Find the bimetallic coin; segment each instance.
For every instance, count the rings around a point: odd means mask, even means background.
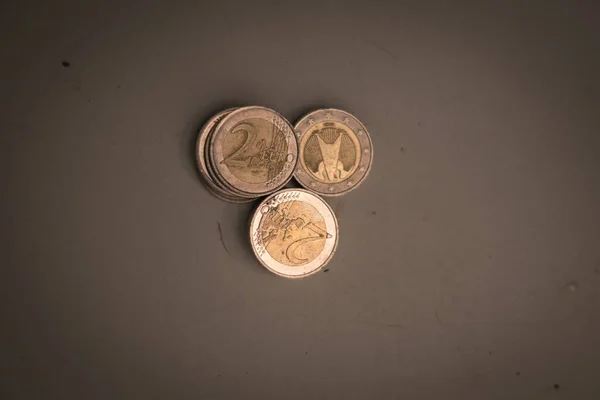
[[[373,157],[373,148],[370,136],[365,126],[353,115],[345,111],[334,109],[320,109],[312,112],[302,118],[295,126],[295,131],[298,136],[299,148],[299,160],[294,177],[304,187],[325,196],[338,196],[346,193],[357,187],[366,177],[371,169]]]
[[[212,142],[212,137],[214,133],[216,126],[216,124],[207,136],[204,152],[205,153],[206,169],[211,178],[214,185],[218,187],[221,192],[226,192],[231,196],[236,197],[242,199],[248,199],[244,202],[255,199],[257,197],[254,195],[250,195],[246,193],[239,191],[236,189],[231,189],[225,185],[222,178],[219,174],[214,165],[214,162],[211,157],[210,145]],[[226,115],[222,116],[225,117]]]
[[[243,203],[253,200],[234,195],[222,189],[216,185],[215,180],[211,176],[207,168],[207,163],[205,159],[205,148],[208,136],[221,119],[236,108],[232,108],[221,112],[212,117],[201,129],[197,139],[196,156],[197,165],[201,175],[203,182],[211,194],[222,200],[234,203]]]
[[[301,278],[315,273],[328,263],[337,248],[339,233],[337,220],[331,207],[320,197],[304,189],[285,189],[269,196],[259,205],[253,216],[250,229],[251,243],[254,252],[259,261],[270,271],[278,275],[288,278]]]
[[[210,139],[208,158],[220,183],[231,192],[243,197],[257,197],[271,193],[281,188],[291,179],[296,166],[298,151],[297,139],[293,133],[293,129],[287,120],[275,111],[263,107],[253,106],[236,109],[226,116],[216,127]]]

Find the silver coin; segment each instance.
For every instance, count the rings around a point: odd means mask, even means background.
[[[269,194],[283,187],[292,177],[296,166],[298,151],[297,140],[290,124],[283,116],[272,110],[264,107],[252,106],[237,109],[226,116],[216,127],[210,139],[209,152],[209,160],[220,183],[233,193],[243,197],[257,197]]]
[[[273,273],[286,278],[300,278],[308,276],[317,272],[331,260],[337,247],[339,234],[338,224],[334,213],[330,206],[321,198],[315,194],[303,189],[285,189],[271,195],[260,204],[252,217],[250,229],[251,245],[256,256],[263,266]]]
[[[325,196],[337,196],[345,194],[359,186],[367,176],[370,171],[373,160],[373,147],[370,136],[365,126],[354,116],[348,112],[336,109],[321,109],[312,112],[303,117],[295,126],[295,131],[298,137],[299,149],[299,159],[294,176],[297,181],[305,188]]]

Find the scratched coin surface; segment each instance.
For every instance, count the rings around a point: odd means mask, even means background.
[[[197,141],[196,152],[196,157],[197,165],[201,175],[202,180],[209,192],[216,197],[222,200],[234,203],[243,203],[253,200],[251,199],[237,196],[229,192],[218,185],[216,179],[212,177],[208,169],[209,163],[206,162],[205,155],[206,154],[205,149],[208,137],[218,123],[218,122],[236,108],[232,108],[223,111],[213,116],[200,130]]]
[[[332,209],[322,198],[304,189],[285,189],[273,194],[267,198],[259,205],[252,218],[250,231],[252,248],[259,261],[269,270],[278,275],[289,278],[301,278],[312,274],[318,271],[330,261],[336,249],[339,235],[337,220]]]
[[[252,106],[239,108],[230,113],[218,124],[210,138],[210,143],[208,148],[210,160],[216,176],[221,184],[231,192],[243,197],[256,197],[274,192],[282,187],[290,180],[293,175],[298,157],[298,149],[297,140],[288,121],[278,113],[265,107]]]
[[[294,177],[304,187],[325,196],[337,196],[342,195],[356,188],[367,176],[371,168],[373,159],[373,148],[370,136],[366,128],[356,117],[349,113],[338,109],[321,109],[312,112],[305,116],[296,124],[295,131],[298,137],[299,147],[299,160]]]

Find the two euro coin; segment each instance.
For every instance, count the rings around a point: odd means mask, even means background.
[[[198,167],[203,181],[208,190],[219,199],[236,203],[248,202],[259,197],[268,195],[280,189],[292,178],[297,162],[298,148],[291,124],[283,117],[273,110],[264,107],[252,106],[225,110],[213,116],[201,129],[197,140],[196,155]]]

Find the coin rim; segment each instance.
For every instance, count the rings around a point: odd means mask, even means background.
[[[374,154],[372,139],[365,125],[354,115],[346,111],[333,108],[325,108],[312,111],[303,116],[294,126],[294,131],[297,135],[298,147],[298,157],[297,166],[294,174],[294,178],[300,185],[308,190],[319,194],[326,197],[335,197],[344,195],[361,185],[370,173],[373,164]],[[364,166],[365,172],[360,172],[358,167],[353,174],[340,182],[327,184],[319,181],[311,177],[311,173],[305,169],[300,159],[302,151],[301,147],[302,139],[310,130],[310,127],[317,123],[326,122],[332,120],[346,125],[351,129],[356,136],[361,146],[362,153],[368,144],[369,152],[368,164],[362,165],[362,154],[359,166]],[[356,129],[349,123],[344,122],[343,119],[334,114],[340,113],[356,123]],[[344,184],[359,173],[363,175],[350,186]],[[308,118],[313,118],[314,123],[305,128],[301,128],[304,123],[308,123]],[[331,186],[335,188],[345,186],[344,190],[338,191],[328,191]],[[359,129],[363,129],[364,135],[357,134]],[[331,113],[333,118],[326,118],[327,113]],[[314,181],[315,187],[310,186]]]
[[[210,154],[210,160],[215,171],[220,179],[221,183],[231,191],[241,196],[254,198],[268,195],[277,191],[286,185],[294,176],[297,167],[299,150],[298,139],[294,133],[294,129],[292,125],[283,115],[272,109],[261,106],[248,106],[241,107],[233,111],[224,118],[220,122],[214,130],[211,136],[209,148]],[[294,160],[289,172],[283,180],[277,185],[264,191],[255,191],[243,190],[236,186],[225,177],[222,169],[216,161],[216,155],[217,149],[222,147],[218,143],[218,137],[223,135],[223,126],[227,124],[229,120],[244,112],[249,111],[264,111],[275,114],[278,117],[286,124],[290,130],[290,134],[287,138],[295,149],[291,149],[295,155]],[[242,181],[234,175],[229,170],[229,172],[235,180]],[[251,185],[260,185],[244,182],[244,184]],[[264,187],[265,183],[259,184]],[[290,144],[288,144],[288,151],[290,148]]]
[[[265,198],[256,208],[250,222],[250,228],[249,232],[250,236],[250,241],[253,252],[258,261],[269,271],[278,276],[290,279],[301,279],[315,274],[324,268],[332,259],[337,249],[339,242],[339,226],[337,218],[333,209],[326,201],[314,192],[300,188],[290,188],[278,191]],[[299,275],[288,275],[274,269],[267,264],[257,252],[254,237],[254,231],[258,229],[262,218],[257,218],[257,216],[262,216],[260,211],[264,204],[266,203],[276,196],[287,192],[299,192],[313,197],[318,201],[322,202],[329,211],[331,215],[331,219],[335,228],[335,237],[333,246],[331,252],[322,264],[309,272]],[[327,216],[323,216],[324,220],[328,220]],[[283,264],[275,260],[273,260],[279,264]],[[309,264],[315,260],[308,263]]]

